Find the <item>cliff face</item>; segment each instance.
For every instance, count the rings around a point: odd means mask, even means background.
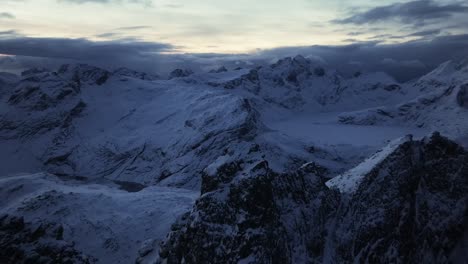
[[[457,262],[453,252],[467,228],[468,155],[463,148],[435,133],[429,138],[419,141],[408,141],[404,143],[365,176],[362,182],[339,215],[336,236],[337,253],[339,262],[353,260],[360,262],[397,263],[442,263]]]
[[[338,204],[338,196],[336,192],[325,187],[322,168],[314,164],[307,164],[296,172],[289,174],[275,174],[269,167],[267,162],[251,164],[241,161],[221,166],[216,173],[222,181],[214,185],[210,176],[204,177],[203,183],[211,185],[197,202],[192,212],[184,217],[174,228],[161,250],[161,256],[171,263],[178,263],[183,260],[192,263],[236,263],[240,261],[248,262],[253,261],[268,263],[282,263],[301,262],[309,260],[321,261],[325,242],[327,223],[334,213],[334,209]]]
[[[406,140],[366,173],[355,191],[341,194],[326,186],[322,168],[314,164],[307,164],[294,173],[278,174],[272,172],[266,162],[253,164],[243,161],[228,163],[219,167],[214,175],[206,175],[203,179],[204,192],[190,213],[186,215],[176,224],[161,248],[160,257],[170,263],[257,263],[350,263],[356,261],[362,263],[441,263],[460,262],[463,256],[464,233],[467,227],[468,157],[464,149],[438,134],[434,134],[420,141]]]

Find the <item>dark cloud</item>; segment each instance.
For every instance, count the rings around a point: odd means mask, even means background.
[[[0,19],[15,19],[15,17],[12,13],[6,12],[0,12]]]
[[[293,56],[297,54],[308,56],[318,57],[331,67],[350,74],[356,71],[385,71],[401,81],[406,81],[423,75],[447,60],[459,60],[468,58],[468,34],[463,35],[442,36],[429,40],[418,40],[395,44],[381,44],[374,42],[364,42],[340,46],[318,46],[296,47],[287,47],[263,51],[257,55],[266,58],[273,58],[278,59],[285,56]]]
[[[73,62],[88,63],[99,66],[109,68],[127,67],[146,72],[164,74],[178,67],[191,68],[195,71],[201,71],[218,66],[225,65],[229,68],[234,68],[238,66],[247,67],[272,63],[281,58],[301,54],[329,67],[350,75],[357,71],[385,71],[401,81],[406,81],[421,76],[447,60],[459,60],[468,58],[468,35],[439,36],[431,40],[419,40],[396,44],[382,44],[376,41],[362,42],[339,46],[319,46],[285,47],[267,50],[262,50],[249,54],[219,54],[215,53],[195,54],[168,54],[163,52],[178,50],[169,44],[132,41],[118,41],[96,42],[83,39],[69,39],[35,38],[20,37],[5,39],[0,38],[0,53],[15,55],[13,64],[9,56],[9,64],[17,68],[28,68],[34,66],[44,66],[50,68],[56,68],[59,64]],[[419,35],[424,35],[432,32],[420,32]],[[3,70],[7,68],[6,64],[2,64]]]
[[[434,36],[440,34],[442,30],[440,29],[433,29],[429,30],[419,31],[408,35],[406,36],[412,37],[416,36],[417,37],[423,37]]]
[[[162,43],[144,42],[133,39],[123,39],[111,41],[92,41],[85,39],[47,38],[35,38],[20,36],[16,37],[11,35],[5,38],[0,36],[0,54],[11,55],[7,57],[0,57],[0,71],[11,71],[17,73],[23,70],[35,67],[43,67],[51,69],[57,69],[61,64],[70,63],[85,63],[109,69],[114,69],[122,67],[127,67],[133,69],[150,73],[166,74],[176,68],[190,68],[196,71],[203,71],[208,65],[212,65],[221,61],[228,63],[235,58],[222,54],[213,54],[209,55],[203,54],[164,54],[167,52],[177,52],[178,48],[169,44]],[[14,31],[7,31],[6,34],[14,33]]]
[[[448,19],[457,14],[468,14],[468,6],[465,4],[457,3],[444,5],[432,0],[418,0],[405,3],[397,3],[389,5],[377,7],[363,12],[358,12],[344,19],[337,19],[332,22],[342,24],[352,24],[359,25],[384,21],[395,20],[406,23],[417,24],[423,24],[429,21],[433,20]]]
[[[144,56],[148,54],[171,50],[175,48],[171,44],[160,43],[131,41],[109,41],[95,42],[84,39],[50,38],[41,38],[20,37],[16,38],[8,38],[0,39],[0,53],[25,56],[58,58],[79,59],[87,60],[85,59],[100,58],[105,59],[126,56]]]
[[[23,65],[25,68],[46,62],[55,65],[56,63],[73,62],[88,63],[104,67],[113,68],[119,66],[131,66],[143,70],[144,67],[152,67],[159,66],[158,61],[162,56],[160,52],[174,51],[175,47],[169,44],[126,40],[104,41],[98,41],[96,42],[83,39],[51,38],[33,38],[32,37],[14,37],[0,38],[0,54],[15,55],[17,58],[17,65]]]

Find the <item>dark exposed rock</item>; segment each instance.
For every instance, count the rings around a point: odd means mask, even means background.
[[[84,264],[95,263],[95,259],[85,255],[75,249],[73,243],[63,241],[63,227],[55,223],[26,223],[22,217],[4,215],[0,217],[0,263],[8,264],[27,263],[66,263],[71,264],[80,263]]]
[[[219,73],[226,72],[228,71],[226,67],[224,66],[222,66],[217,69],[210,70],[209,73]]]
[[[161,257],[171,263],[179,263],[184,259],[186,263],[236,263],[242,260],[260,263],[286,263],[297,262],[302,258],[319,261],[322,259],[326,236],[325,225],[339,201],[336,193],[325,187],[325,180],[321,175],[323,169],[314,164],[309,164],[292,174],[277,174],[270,169],[266,160],[251,166],[239,160],[220,167],[217,174],[221,177],[217,180],[207,177],[203,177],[203,193],[191,214],[181,219],[175,226],[161,249]]]
[[[459,106],[463,107],[468,108],[468,84],[463,84],[465,85],[461,85],[459,90],[457,94],[457,102]]]
[[[176,69],[172,71],[169,76],[169,79],[180,78],[189,76],[193,74],[194,72],[192,70],[188,69]]]
[[[387,91],[396,91],[401,90],[401,86],[400,86],[396,84],[390,84],[392,85],[388,85],[383,88]]]
[[[21,76],[24,77],[25,77],[33,75],[40,73],[48,72],[50,70],[43,68],[34,68],[26,70],[22,72],[21,71]]]
[[[82,82],[90,84],[94,84],[101,85],[103,84],[110,78],[111,74],[109,71],[99,68],[95,67],[85,64],[66,64],[59,67],[58,74],[67,78],[76,83],[80,86]]]
[[[436,133],[430,137],[419,141],[405,141],[368,173],[363,176],[363,181],[354,193],[339,195],[325,186],[325,169],[312,163],[305,165],[293,173],[277,174],[270,169],[267,162],[251,163],[242,160],[227,163],[219,167],[216,174],[203,177],[202,194],[191,213],[186,215],[176,223],[167,238],[162,244],[160,252],[161,260],[170,263],[237,263],[241,261],[248,263],[460,263],[467,259],[459,245],[467,244],[468,205],[468,155],[463,148]]]
[[[365,177],[363,181],[348,203],[345,210],[341,210],[338,220],[337,237],[337,250],[338,262],[348,262],[352,261],[375,263],[457,263],[457,260],[450,259],[453,251],[467,230],[468,216],[468,155],[461,147],[436,133],[429,138],[419,141],[409,141],[404,143],[369,173]]]
[[[259,92],[260,88],[258,70],[250,70],[249,73],[242,75],[241,77],[227,82],[223,85],[225,89],[231,89],[240,88],[244,87],[250,90],[254,93],[256,94]]]
[[[315,75],[321,77],[325,75],[325,69],[321,67],[316,67],[314,70]]]
[[[146,72],[141,72],[133,70],[126,68],[120,68],[116,70],[112,73],[112,74],[116,76],[128,77],[135,78],[143,80],[156,80],[160,78],[158,75],[145,73]]]

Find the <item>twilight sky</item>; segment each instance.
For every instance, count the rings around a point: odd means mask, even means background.
[[[168,54],[174,54],[170,60],[182,63],[193,62],[206,64],[221,59],[276,59],[281,56],[297,53],[327,61],[336,61],[352,65],[366,64],[368,59],[374,58],[378,63],[396,66],[402,63],[414,67],[430,67],[441,60],[467,54],[463,48],[468,42],[468,2],[456,0],[425,0],[405,1],[383,0],[379,1],[363,0],[346,1],[342,0],[235,0],[172,0],[0,0],[0,53],[24,58],[32,58],[78,59],[82,60],[101,57],[100,62],[142,65],[159,68],[155,61],[168,61]],[[433,52],[442,53],[435,55],[441,59],[435,60],[427,57]],[[415,51],[427,50],[417,56],[411,52],[411,48]],[[370,58],[365,57],[374,53]]]

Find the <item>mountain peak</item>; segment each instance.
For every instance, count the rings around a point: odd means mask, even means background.
[[[79,84],[84,83],[101,85],[105,83],[111,75],[110,72],[101,68],[93,66],[86,64],[63,64],[56,73],[66,78],[76,82]]]

